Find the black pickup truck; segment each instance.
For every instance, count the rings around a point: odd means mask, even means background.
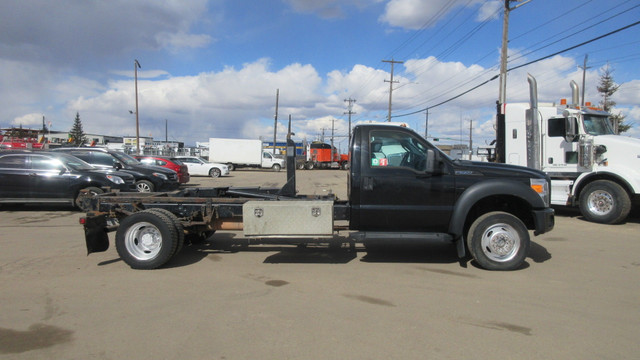
[[[308,242],[331,242],[336,240],[336,232],[345,231],[349,237],[341,237],[350,243],[363,242],[366,248],[384,242],[388,246],[398,242],[449,241],[457,245],[458,256],[465,257],[468,252],[482,268],[493,270],[512,270],[522,266],[530,248],[529,229],[536,235],[551,231],[554,225],[554,211],[550,208],[549,179],[544,173],[526,168],[500,164],[452,160],[418,134],[405,127],[376,124],[355,126],[351,140],[347,200],[341,200],[332,195],[302,195],[296,193],[294,143],[288,139],[287,182],[282,188],[190,188],[170,193],[118,193],[97,195],[92,200],[93,210],[79,220],[84,226],[88,253],[106,251],[109,245],[108,232],[115,231],[115,244],[120,257],[134,269],[151,269],[160,267],[172,258],[190,237],[208,237],[218,230],[243,230],[246,238],[297,244]]]

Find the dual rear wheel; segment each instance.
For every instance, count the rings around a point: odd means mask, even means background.
[[[175,215],[165,209],[149,209],[127,216],[121,221],[116,234],[115,244],[119,256],[133,269],[155,269],[167,263],[182,247],[184,243],[184,230],[181,223]]]

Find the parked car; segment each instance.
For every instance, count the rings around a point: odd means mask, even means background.
[[[77,148],[60,148],[54,149],[51,151],[65,152],[79,158],[96,167],[109,169],[114,168],[128,173],[134,176],[136,187],[138,192],[159,192],[175,190],[179,187],[178,177],[176,172],[172,170],[157,166],[144,165],[134,158],[124,153],[104,148],[88,147],[79,147]]]
[[[128,191],[135,191],[134,177],[130,174],[112,169],[107,170],[96,168],[76,157],[62,153],[54,153],[46,151],[9,150],[0,152],[0,203],[16,203],[20,204],[31,203],[67,203],[87,211],[83,199],[89,196],[111,190]]]
[[[195,176],[209,176],[214,177],[225,176],[229,175],[229,168],[226,164],[212,163],[208,162],[203,159],[199,157],[193,156],[176,156],[171,159],[176,159],[186,164],[189,170],[190,175]]]
[[[188,183],[190,179],[189,171],[187,165],[177,159],[172,159],[168,157],[152,155],[137,155],[133,157],[145,165],[154,165],[164,167],[176,171],[178,176],[178,183],[183,184]]]

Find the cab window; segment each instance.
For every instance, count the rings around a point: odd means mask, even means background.
[[[370,157],[370,166],[374,168],[399,168],[407,168],[418,171],[426,171],[426,147],[422,141],[413,134],[389,130],[377,130],[370,133],[369,145]]]

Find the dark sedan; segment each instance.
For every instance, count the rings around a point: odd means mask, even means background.
[[[108,190],[129,191],[136,191],[133,176],[124,172],[98,169],[75,157],[64,153],[54,153],[42,151],[0,151],[0,203],[66,203],[74,205],[84,210],[82,200],[88,195],[103,193]]]

